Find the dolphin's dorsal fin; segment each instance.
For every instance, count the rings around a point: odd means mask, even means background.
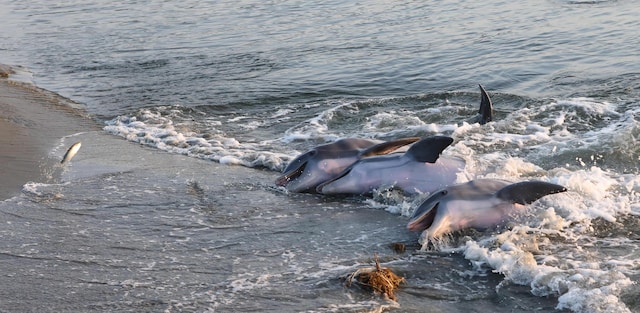
[[[480,119],[478,124],[483,125],[493,120],[493,109],[492,102],[488,94],[482,85],[479,85],[480,90],[481,94],[481,101],[479,111]]]
[[[380,155],[388,154],[396,150],[401,147],[408,145],[420,140],[420,137],[407,137],[409,138],[404,138],[392,141],[384,142],[373,146],[366,149],[359,153],[359,157],[362,158]]]
[[[423,139],[413,144],[405,154],[407,156],[419,162],[435,163],[442,151],[447,147],[453,142],[453,138],[445,136],[431,136]]]
[[[526,181],[509,185],[499,190],[495,195],[500,199],[523,205],[532,203],[541,198],[547,195],[564,192],[568,190],[563,186],[541,181]]]

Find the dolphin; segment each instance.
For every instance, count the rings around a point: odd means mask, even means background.
[[[316,147],[302,154],[289,163],[280,177],[276,179],[276,185],[281,186],[285,186],[289,191],[296,192],[305,192],[314,193],[318,185],[333,178],[359,159],[391,153],[399,148],[413,143],[419,140],[419,137],[410,137],[386,142],[375,140],[352,138],[341,139],[335,142]]]
[[[478,113],[478,115],[472,118],[467,121],[469,123],[479,123],[481,126],[493,120],[493,107],[492,102],[488,94],[482,85],[479,85],[481,96],[480,107]]]
[[[61,164],[63,164],[71,160],[79,150],[81,146],[81,142],[76,142],[68,149],[60,163]]]
[[[464,169],[465,163],[462,159],[451,157],[440,157],[441,152],[453,142],[452,137],[440,136],[425,137],[414,144],[403,154],[398,153],[361,159],[356,162],[346,169],[337,177],[321,184],[317,188],[318,192],[324,194],[363,194],[371,192],[376,188],[394,186],[409,194],[431,192],[447,186],[453,184],[457,178],[457,173]]]
[[[422,237],[429,241],[448,233],[467,228],[477,228],[484,229],[500,225],[505,221],[509,214],[523,209],[526,204],[530,204],[547,195],[564,192],[568,190],[563,186],[541,181],[527,181],[516,183],[495,179],[478,179],[466,183],[450,186],[432,194],[418,206],[410,219],[407,228],[412,231],[425,231]]]
[[[355,162],[366,157],[386,155],[392,152],[400,152],[400,148],[412,144],[421,138],[411,137],[388,142],[383,142],[375,140],[352,138],[342,139],[332,143],[319,146],[300,155],[290,162],[281,175],[275,182],[277,186],[285,186],[290,192],[306,192],[315,193],[320,184],[332,179]],[[491,101],[485,89],[480,84],[481,100],[479,114],[467,122],[485,124],[493,120],[493,109]],[[453,163],[460,163],[460,160],[443,159],[439,164],[445,167],[445,162],[455,167]]]

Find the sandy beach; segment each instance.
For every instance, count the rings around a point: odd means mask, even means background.
[[[79,132],[98,129],[98,124],[89,118],[83,116],[83,112],[72,108],[67,104],[70,100],[27,84],[13,82],[0,77],[0,172],[2,176],[0,183],[0,199],[6,199],[19,193],[23,185],[28,181],[41,182],[46,182],[52,178],[42,171],[41,165],[52,162],[59,162],[62,156],[49,156],[49,152],[58,144],[60,138]]]

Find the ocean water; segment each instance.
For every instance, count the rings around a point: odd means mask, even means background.
[[[2,224],[0,311],[125,311],[178,312],[182,311],[375,312],[640,312],[640,243],[640,152],[636,140],[640,133],[640,35],[635,1],[521,1],[369,2],[189,1],[0,1],[0,63],[11,65],[17,73],[10,78],[68,97],[104,127],[59,138],[40,167],[50,180],[26,182],[21,193],[0,203]],[[389,139],[437,134],[450,135],[456,140],[444,153],[467,161],[459,182],[475,178],[536,179],[564,185],[570,191],[538,200],[508,228],[483,231],[466,230],[452,234],[432,247],[418,244],[419,234],[406,231],[407,218],[426,195],[407,197],[393,190],[380,190],[369,196],[332,197],[288,193],[273,182],[289,161],[311,147],[345,137]],[[374,254],[406,279],[394,302],[357,287],[344,287],[344,278],[360,267],[372,265]],[[480,98],[478,84],[489,90],[496,112],[495,121],[483,126],[464,122],[476,113]],[[65,167],[57,164],[69,145],[82,140],[80,153]],[[407,251],[399,254],[389,247],[394,242],[406,243]]]

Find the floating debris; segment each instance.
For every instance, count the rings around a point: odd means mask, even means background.
[[[405,282],[404,278],[397,275],[390,269],[381,267],[377,254],[375,256],[375,267],[360,268],[347,277],[346,286],[350,288],[352,281],[366,288],[369,288],[375,292],[387,297],[391,300],[396,301],[395,291],[399,286],[399,284]]]
[[[404,253],[406,250],[406,246],[404,243],[398,242],[393,242],[395,243],[391,243],[390,246],[396,253]]]

